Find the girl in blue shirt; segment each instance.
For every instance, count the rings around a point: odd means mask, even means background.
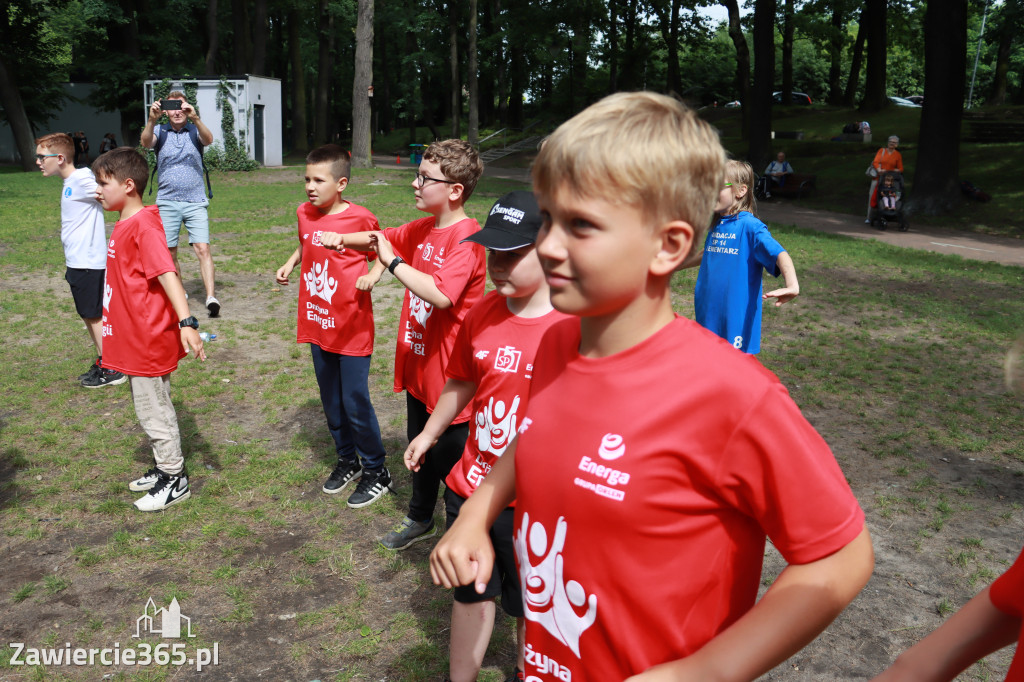
[[[709,230],[703,250],[683,264],[685,268],[700,264],[695,293],[695,319],[701,325],[730,342],[737,349],[752,354],[759,353],[762,307],[762,300],[773,299],[778,307],[799,295],[799,285],[793,262],[789,255],[772,236],[767,227],[753,215],[755,202],[752,191],[754,175],[750,164],[733,160],[726,163],[725,179],[715,210],[718,217],[715,225]],[[762,270],[766,270],[773,276],[783,275],[786,286],[762,294]]]

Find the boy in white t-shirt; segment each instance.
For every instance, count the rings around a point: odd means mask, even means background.
[[[65,278],[71,289],[77,312],[82,318],[96,349],[97,359],[87,372],[77,378],[87,389],[125,383],[127,377],[122,373],[101,368],[102,344],[101,321],[105,270],[107,253],[103,210],[95,195],[97,186],[92,171],[87,168],[76,169],[73,163],[74,143],[69,135],[54,133],[36,139],[36,162],[44,177],[59,175],[63,178],[61,205],[61,238],[65,252],[66,266]]]

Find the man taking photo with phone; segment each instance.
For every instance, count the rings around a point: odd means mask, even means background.
[[[177,257],[179,235],[183,222],[200,265],[200,271],[206,294],[206,304],[210,317],[218,317],[222,306],[214,295],[215,270],[210,248],[208,209],[209,197],[204,194],[202,148],[213,142],[213,134],[203,123],[195,109],[180,91],[172,91],[166,97],[151,104],[147,124],[141,135],[142,146],[155,149],[157,160],[158,190],[156,201],[165,230],[168,245],[180,278],[181,273]],[[166,113],[170,123],[157,125],[157,121]]]

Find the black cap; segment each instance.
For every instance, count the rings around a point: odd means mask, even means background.
[[[531,191],[515,191],[502,196],[493,206],[483,228],[479,231],[462,240],[478,243],[491,250],[500,251],[509,251],[534,244],[542,222],[537,201]]]

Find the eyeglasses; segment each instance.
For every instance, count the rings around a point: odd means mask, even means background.
[[[431,181],[448,184],[458,184],[457,182],[448,180],[430,177],[420,173],[417,173],[415,177],[414,183],[420,187],[424,187],[427,181]]]
[[[37,161],[41,161],[46,158],[59,156],[59,154],[36,154],[36,157]]]

